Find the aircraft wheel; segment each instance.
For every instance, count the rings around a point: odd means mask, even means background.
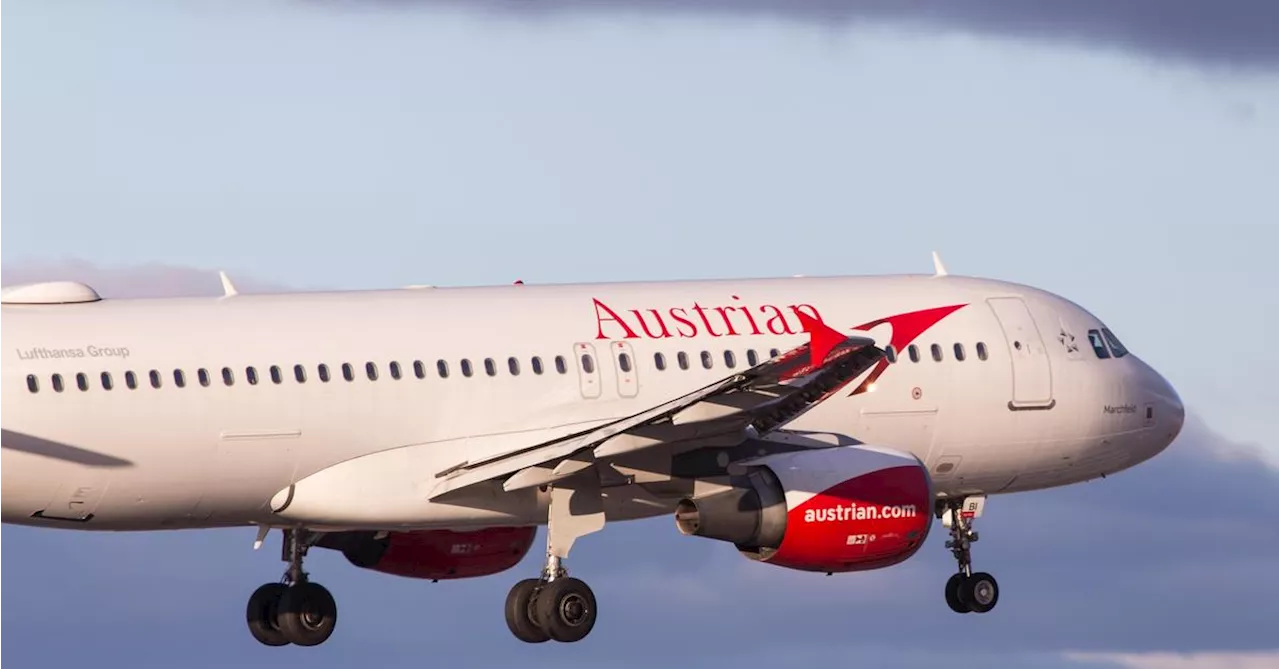
[[[539,625],[552,639],[562,642],[576,642],[586,637],[594,626],[597,615],[596,600],[592,591],[584,582],[576,578],[564,577],[552,581],[543,585],[535,600],[535,609]]]
[[[333,632],[336,624],[337,614],[336,603],[327,589],[313,582],[303,581],[286,588],[280,600],[278,620],[280,628],[289,641],[300,646],[314,646],[325,642]]]
[[[537,579],[525,579],[515,584],[508,594],[505,605],[505,615],[507,626],[516,638],[527,643],[540,643],[548,641],[550,637],[537,623],[535,607],[535,600],[542,583]]]
[[[290,644],[280,626],[278,618],[279,603],[287,587],[280,583],[270,583],[261,586],[250,596],[246,611],[246,620],[252,636],[263,645],[276,647]]]
[[[970,610],[976,613],[984,613],[993,609],[998,601],[999,593],[997,582],[992,575],[984,572],[976,572],[964,579],[959,589],[960,599],[967,604]]]
[[[959,572],[951,576],[947,581],[944,587],[945,598],[948,606],[954,612],[963,614],[971,612],[970,606],[961,599],[961,589],[965,576]]]

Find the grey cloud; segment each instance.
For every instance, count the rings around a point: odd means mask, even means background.
[[[782,0],[491,0],[422,0],[426,5],[449,5],[530,18],[603,12],[776,18],[826,26],[881,24],[1060,42],[1118,49],[1151,57],[1251,69],[1274,69],[1277,64],[1277,3],[1273,0],[1224,0],[1216,3],[1197,0]],[[419,4],[409,0],[386,0],[382,5],[399,6]]]
[[[240,616],[249,591],[280,576],[277,536],[260,553],[251,551],[252,529],[144,534],[86,534],[5,527],[7,570],[24,575],[4,591],[4,603],[24,613],[4,620],[11,659],[65,667],[91,658],[130,657],[132,666],[184,667],[275,666],[287,654],[318,668],[347,666],[374,656],[395,661],[481,668],[519,661],[522,666],[645,667],[678,660],[682,666],[714,666],[769,658],[791,667],[857,659],[869,666],[903,667],[1076,666],[1063,652],[1238,651],[1274,649],[1277,528],[1271,508],[1278,493],[1276,471],[1263,464],[1214,456],[1223,439],[1192,419],[1177,443],[1154,460],[1104,480],[1054,490],[991,499],[975,552],[977,567],[996,573],[1002,587],[1001,605],[989,615],[956,616],[945,608],[940,587],[953,566],[937,527],[915,558],[890,570],[830,577],[792,572],[747,562],[726,545],[676,535],[669,518],[617,525],[580,540],[568,565],[574,574],[592,583],[602,604],[599,628],[583,644],[527,647],[511,639],[501,619],[501,604],[511,582],[536,573],[541,558],[537,546],[512,572],[481,579],[431,584],[352,569],[340,555],[319,550],[308,561],[308,571],[335,592],[343,612],[338,633],[316,651],[260,649],[249,639]],[[72,632],[77,643],[61,643]]]

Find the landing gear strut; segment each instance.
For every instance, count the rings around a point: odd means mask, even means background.
[[[981,513],[984,497],[969,497],[962,499],[948,499],[940,503],[937,512],[949,530],[950,538],[946,543],[957,562],[958,571],[948,579],[944,588],[945,599],[950,609],[958,613],[984,613],[993,609],[998,601],[999,591],[995,578],[986,572],[973,572],[971,558],[971,544],[977,541],[979,536],[972,528],[974,518]]]
[[[576,538],[601,529],[604,524],[603,507],[600,500],[598,478],[583,477],[571,489],[563,486],[552,489],[547,532],[547,561],[539,578],[522,580],[511,589],[506,600],[505,616],[508,627],[516,638],[527,643],[539,643],[551,640],[562,642],[576,642],[586,637],[594,627],[597,617],[597,603],[593,592],[585,582],[568,576],[562,562]],[[572,511],[568,501],[575,497],[573,502]]]
[[[286,645],[313,646],[325,642],[333,632],[337,617],[336,603],[331,594],[322,586],[309,580],[301,566],[307,550],[316,537],[303,529],[284,530],[282,559],[290,564],[280,582],[266,584],[258,588],[250,598],[246,612],[246,619],[251,633],[256,640],[267,646],[282,646]]]

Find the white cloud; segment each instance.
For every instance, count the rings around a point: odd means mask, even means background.
[[[1073,661],[1109,665],[1126,669],[1275,669],[1280,663],[1280,651],[1249,651],[1247,652],[1212,652],[1178,653],[1158,652],[1122,653],[1070,652],[1064,654],[1066,658]]]

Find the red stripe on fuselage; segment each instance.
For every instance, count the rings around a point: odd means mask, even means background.
[[[968,304],[951,305],[905,313],[874,320],[852,328],[861,331],[868,331],[882,324],[888,324],[893,328],[889,345],[900,355],[915,339],[952,313],[962,308]],[[868,376],[850,395],[864,393],[884,372],[891,363],[883,357],[876,365]]]

